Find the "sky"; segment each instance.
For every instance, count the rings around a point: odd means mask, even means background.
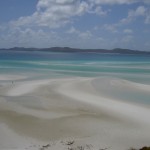
[[[0,0],[0,48],[21,47],[28,47],[45,48],[59,46],[63,47],[84,48],[92,48],[96,49],[101,48],[109,49],[118,48],[125,48],[137,50],[143,50],[150,51],[150,0]]]

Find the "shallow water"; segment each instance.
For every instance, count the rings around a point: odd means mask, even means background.
[[[100,78],[99,83],[104,85],[99,88],[99,92],[103,95],[108,97],[112,97],[115,99],[120,99],[126,101],[141,103],[148,105],[150,104],[150,91],[148,90],[150,87],[150,56],[144,55],[133,55],[103,54],[89,53],[85,54],[81,53],[59,53],[37,52],[20,52],[0,51],[0,75],[11,74],[17,75],[19,74],[24,75],[22,74],[28,75],[28,79],[34,79],[41,78],[39,79],[50,78],[56,78],[76,76],[77,77],[93,77]],[[132,85],[137,82],[140,85]],[[145,84],[147,88],[142,88]],[[112,82],[114,80],[119,82]],[[19,79],[22,80],[28,80],[26,79]],[[102,79],[105,78],[105,80]],[[1,82],[5,81],[0,81]]]

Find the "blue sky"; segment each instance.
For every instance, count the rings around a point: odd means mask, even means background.
[[[55,46],[83,48],[101,48],[112,49],[116,47],[150,51],[150,0],[0,0],[0,48],[19,47],[51,47]]]

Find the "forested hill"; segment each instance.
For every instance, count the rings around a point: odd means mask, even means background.
[[[127,49],[116,48],[111,50],[105,49],[81,49],[77,48],[63,47],[59,47],[43,48],[31,48],[17,47],[13,47],[15,48],[4,49],[6,48],[1,48],[0,51],[5,51],[3,50],[10,51],[42,51],[51,52],[72,53],[103,53],[110,54],[108,53],[113,54],[146,54],[150,55],[150,52],[148,51],[133,50]]]

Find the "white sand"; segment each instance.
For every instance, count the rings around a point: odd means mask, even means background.
[[[14,81],[14,80],[25,79],[26,77],[27,76],[17,75],[0,75],[0,80],[7,80],[5,81],[9,80]]]
[[[0,88],[1,92],[0,101],[0,149],[18,149],[23,150],[27,149],[36,150],[49,143],[52,145],[46,149],[52,149],[56,150],[61,149],[66,149],[70,147],[60,141],[66,142],[70,138],[76,141],[73,145],[74,148],[81,145],[85,146],[85,149],[89,149],[86,144],[90,145],[92,149],[108,148],[111,150],[125,150],[131,147],[141,147],[150,144],[150,109],[141,105],[138,105],[117,100],[100,94],[101,87],[107,87],[105,84],[109,81],[111,88],[118,86],[123,90],[130,87],[136,90],[141,90],[148,93],[146,86],[141,84],[135,84],[128,81],[120,81],[116,79],[105,79],[107,82],[101,82],[101,79],[87,78],[73,78],[51,79],[47,80],[25,81],[14,83],[13,86],[8,84]],[[13,77],[3,78],[6,81]]]
[[[23,95],[27,93],[30,93],[42,85],[50,84],[48,83],[51,81],[47,80],[40,80],[38,81],[29,81],[22,84],[19,84],[17,87],[15,84],[15,87],[9,91],[7,95],[10,96],[18,96]]]

